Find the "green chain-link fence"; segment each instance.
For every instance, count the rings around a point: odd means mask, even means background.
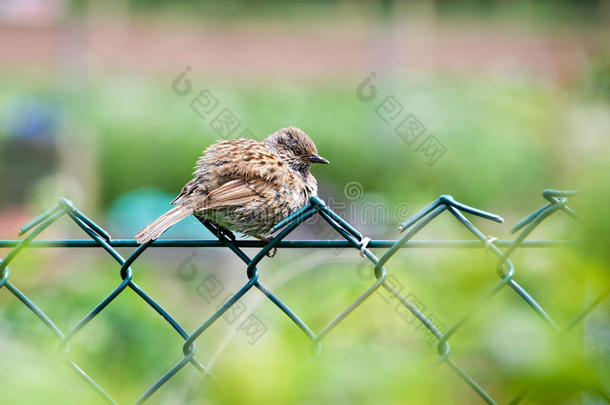
[[[438,363],[444,363],[453,370],[487,403],[495,404],[496,400],[451,357],[450,339],[476,311],[480,309],[500,291],[508,287],[530,306],[542,321],[560,337],[575,327],[610,293],[610,288],[591,300],[570,322],[558,326],[541,305],[516,279],[517,272],[510,258],[518,247],[542,247],[555,246],[562,241],[536,240],[525,240],[541,222],[558,210],[576,218],[576,214],[567,204],[574,191],[545,190],[542,194],[548,203],[517,223],[512,232],[519,232],[515,240],[499,240],[487,237],[466,218],[466,213],[497,222],[503,222],[502,217],[462,204],[445,194],[401,224],[400,230],[406,233],[398,240],[370,240],[332,210],[321,200],[314,197],[307,206],[275,226],[278,235],[267,244],[257,241],[230,240],[208,223],[203,224],[218,236],[218,240],[159,240],[138,246],[134,240],[113,240],[108,233],[64,199],[21,229],[21,234],[29,234],[19,241],[0,240],[0,248],[13,248],[5,258],[0,260],[0,289],[4,287],[36,315],[58,338],[67,363],[110,403],[117,404],[114,399],[69,357],[69,343],[82,329],[129,287],[166,321],[184,340],[182,357],[136,400],[136,404],[143,403],[162,386],[189,364],[203,374],[207,373],[206,366],[195,357],[195,341],[251,288],[258,289],[310,338],[317,351],[321,350],[321,341],[351,313],[377,290],[382,288],[415,316],[437,340]],[[192,333],[188,333],[178,322],[133,280],[132,264],[150,247],[214,247],[225,246],[241,259],[246,266],[247,282]],[[274,248],[323,248],[356,249],[374,264],[374,278],[372,283],[362,294],[318,332],[312,331],[305,322],[259,280],[258,263]],[[10,281],[9,263],[24,249],[37,247],[101,247],[119,263],[121,283],[67,333],[62,332],[48,316]],[[496,270],[500,280],[480,297],[470,310],[447,328],[440,328],[430,316],[426,316],[408,296],[404,296],[388,276],[387,265],[398,250],[418,243],[441,247],[458,246],[473,246],[488,250],[498,257]],[[411,241],[414,236],[446,210],[474,235],[474,241]],[[321,216],[343,240],[284,240],[295,228],[314,215]],[[63,215],[69,216],[91,239],[81,240],[34,240],[42,231]],[[137,247],[126,260],[114,248]],[[245,254],[242,248],[261,247],[260,251],[252,258]],[[610,402],[610,396],[600,387],[594,387],[600,397]],[[527,393],[524,389],[510,403],[519,403]],[[370,251],[374,248],[387,250],[380,258]]]

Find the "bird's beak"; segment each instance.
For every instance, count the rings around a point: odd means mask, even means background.
[[[329,161],[326,159],[318,155],[311,155],[309,159],[311,163],[316,163],[329,164]]]

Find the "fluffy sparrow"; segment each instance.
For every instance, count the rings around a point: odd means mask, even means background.
[[[232,230],[264,240],[268,240],[268,234],[274,225],[307,204],[311,196],[317,195],[317,181],[310,172],[310,166],[315,163],[328,164],[327,160],[318,155],[315,144],[303,131],[295,127],[281,129],[267,137],[263,142],[247,139],[237,139],[219,142],[207,148],[197,162],[193,179],[185,185],[180,193],[172,203],[175,207],[168,211],[139,232],[135,237],[140,244],[157,238],[170,227],[191,214],[203,221],[213,222],[219,230]]]

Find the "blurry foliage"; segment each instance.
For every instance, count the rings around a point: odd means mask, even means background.
[[[521,250],[515,253],[516,278],[563,326],[589,299],[609,285],[610,173],[604,144],[579,132],[565,137],[567,116],[581,93],[608,100],[608,57],[598,56],[581,88],[570,92],[523,78],[429,76],[379,77],[378,88],[387,80],[397,100],[446,146],[447,152],[432,168],[424,156],[402,141],[374,112],[385,95],[381,90],[375,102],[365,103],[355,97],[360,78],[297,84],[278,80],[272,83],[221,82],[192,72],[193,93],[182,98],[171,93],[171,77],[97,77],[62,91],[47,81],[26,77],[2,78],[0,107],[17,94],[31,94],[60,108],[67,123],[86,122],[94,134],[98,156],[101,208],[123,207],[125,194],[150,186],[172,195],[190,178],[193,165],[203,149],[219,138],[202,118],[188,105],[200,89],[209,88],[224,107],[229,108],[259,139],[286,125],[298,125],[310,134],[331,165],[312,169],[321,184],[321,197],[343,200],[343,186],[350,181],[361,182],[365,193],[382,197],[392,203],[407,202],[416,210],[443,193],[453,194],[458,200],[516,218],[542,206],[541,189],[580,187],[586,192],[575,201],[584,230],[559,212],[533,237],[574,238],[581,235],[584,242],[573,249]],[[270,329],[254,347],[237,335],[214,364],[214,379],[197,380],[189,365],[152,397],[151,403],[271,404],[476,403],[481,400],[448,366],[430,367],[438,353],[421,329],[401,318],[377,293],[326,338],[321,356],[312,357],[306,337],[268,300],[253,308]],[[504,404],[526,386],[532,387],[527,404],[574,403],[594,374],[581,360],[583,329],[581,323],[563,341],[557,342],[513,290],[505,288],[451,338],[452,352],[469,373]],[[76,337],[70,354],[120,402],[131,402],[181,357],[181,339],[143,301],[127,290]],[[101,403],[95,393],[52,356],[58,341],[19,301],[0,288],[0,358],[11,367],[0,367],[1,400],[13,404],[42,403]],[[38,254],[22,253],[11,267],[11,279],[66,331],[120,282],[118,266],[98,252],[71,250],[69,256],[50,249]],[[493,259],[481,251],[403,250],[388,265],[390,273],[448,327],[497,281]],[[317,331],[369,284],[354,274],[356,266],[331,264],[295,274],[308,266],[297,259],[338,258],[330,253],[281,252],[272,260],[264,259],[261,279],[291,276],[272,289]],[[196,293],[198,280],[188,283],[178,279],[175,270],[190,251],[158,249],[135,263],[135,279],[191,332],[216,309]],[[284,8],[284,2],[267,1],[254,8],[244,2],[196,2],[128,1],[134,12],[172,7],[201,15],[272,14],[295,15],[307,9]],[[579,10],[571,16],[586,16],[595,11],[593,1],[527,2],[470,1],[460,2],[437,1],[440,15],[456,15],[461,4],[488,16],[499,10],[536,9],[534,20],[549,10]],[[223,251],[209,249],[195,258],[200,271],[216,275],[234,290],[245,277]],[[221,320],[197,340],[197,356],[206,364],[223,341],[228,326]],[[421,233],[432,238],[465,237],[447,218],[441,227]],[[343,2],[326,2],[317,12],[342,6]],[[577,158],[576,174],[565,168]],[[597,154],[582,154],[583,145],[591,147]],[[0,126],[0,142],[8,130]],[[113,209],[111,219],[123,222]]]
[[[593,57],[592,62],[586,77],[585,88],[588,94],[597,99],[600,99],[606,102],[610,103],[610,51],[606,52],[607,53],[599,52]]]
[[[95,130],[98,151],[102,206],[106,207],[122,195],[142,187],[155,187],[172,194],[177,194],[181,185],[190,179],[195,161],[204,149],[219,138],[209,125],[212,117],[202,118],[191,109],[190,102],[200,89],[209,88],[220,101],[221,107],[228,107],[242,122],[242,128],[249,128],[260,140],[279,128],[290,125],[300,126],[314,139],[320,152],[331,161],[331,165],[312,169],[324,189],[340,196],[346,183],[353,180],[362,183],[365,192],[385,194],[394,204],[406,200],[412,205],[426,203],[440,194],[449,192],[460,200],[482,206],[524,194],[528,202],[544,188],[559,183],[553,168],[559,164],[553,147],[555,126],[562,110],[554,92],[531,83],[513,83],[494,80],[405,80],[393,93],[408,112],[413,113],[448,149],[434,166],[428,166],[426,157],[413,146],[405,144],[374,111],[384,95],[369,103],[361,102],[355,95],[357,83],[305,85],[274,83],[259,86],[251,84],[237,88],[202,77],[192,78],[195,91],[183,98],[170,92],[170,79],[161,84],[155,79],[122,80],[114,79],[94,83],[80,92],[54,96],[71,120],[87,122]],[[33,87],[23,83],[10,90],[25,93],[33,91]],[[518,209],[522,201],[518,197],[513,208]],[[0,99],[8,95],[0,92]]]
[[[581,22],[586,23],[593,21],[603,22],[604,17],[600,10],[603,6],[603,1],[593,0],[531,0],[509,1],[487,0],[427,0],[410,3],[383,0],[373,1],[313,0],[302,2],[287,2],[280,0],[257,0],[254,7],[252,1],[244,0],[205,1],[191,0],[124,0],[123,4],[133,15],[162,15],[166,18],[171,15],[193,18],[213,18],[217,21],[238,19],[279,18],[297,21],[307,18],[324,19],[347,18],[369,18],[373,16],[382,16],[382,10],[385,6],[395,16],[403,16],[422,6],[434,9],[439,17],[477,17],[489,19],[516,19],[541,25]],[[69,0],[71,13],[82,13],[86,8],[90,0]]]
[[[543,25],[565,22],[589,22],[594,19],[602,23],[604,16],[598,13],[604,2],[596,0],[531,0],[509,1],[485,0],[435,0],[436,8],[440,16],[462,16],[471,18],[476,15],[481,18],[510,19],[516,19]]]
[[[244,296],[245,304],[265,323],[269,331],[253,346],[238,332],[216,359],[212,378],[203,380],[188,366],[151,398],[151,403],[218,404],[264,403],[291,404],[297,403],[396,404],[444,403],[469,404],[480,400],[470,388],[445,365],[431,366],[438,352],[417,321],[404,319],[395,311],[396,301],[376,293],[325,338],[320,356],[312,356],[308,340],[292,322],[256,289]],[[525,386],[529,387],[528,404],[569,404],[579,397],[581,389],[595,379],[596,374],[582,362],[582,323],[560,342],[513,290],[506,287],[482,308],[451,338],[452,356],[501,403],[506,403]],[[182,339],[150,308],[128,289],[78,334],[72,342],[70,356],[121,403],[130,403],[181,357]],[[498,280],[491,257],[477,250],[443,250],[441,255],[425,250],[407,250],[388,262],[388,269],[403,286],[403,294],[412,293],[426,305],[425,314],[432,314],[448,328]],[[356,275],[359,260],[356,252],[318,252],[315,261],[345,259],[347,265],[332,265],[307,268],[309,260],[298,251],[282,250],[274,260],[264,260],[261,267],[265,283],[316,331],[347,305],[372,282]],[[62,365],[54,353],[56,339],[18,300],[2,291],[0,295],[0,318],[13,327],[0,331],[0,339],[9,340],[8,357],[35,346],[39,356],[22,355],[11,375],[5,375],[7,367],[0,368],[1,381],[11,381],[11,386],[2,386],[13,404],[31,403],[34,394],[16,395],[27,384],[48,393],[47,403],[63,403],[89,394],[88,403],[101,403],[73,373]],[[12,279],[66,330],[119,283],[118,269],[97,251],[61,257],[61,272],[44,273],[35,256],[42,253],[25,254],[13,268],[31,268],[29,274],[15,273]],[[584,261],[577,252],[537,250],[518,253],[529,256],[525,262],[516,257],[516,277],[563,326],[587,300],[584,284],[597,276],[596,292],[609,282],[604,268],[583,268]],[[188,282],[176,277],[174,260],[166,258],[162,266],[152,256],[134,263],[135,280],[191,331],[216,309],[195,292],[199,279]],[[208,363],[231,329],[222,318],[197,341],[197,357]],[[227,268],[211,266],[210,250],[196,262],[200,272],[227,278]],[[41,254],[55,256],[48,249]],[[288,267],[299,270],[288,274]]]

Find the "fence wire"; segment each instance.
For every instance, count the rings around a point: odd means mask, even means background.
[[[463,368],[451,358],[450,338],[479,310],[501,290],[508,288],[525,301],[544,323],[561,337],[575,327],[601,302],[610,294],[610,288],[585,305],[579,313],[563,326],[559,326],[536,300],[516,279],[516,269],[509,257],[520,247],[542,247],[555,246],[562,241],[525,240],[537,226],[555,212],[561,211],[576,219],[576,212],[566,204],[575,191],[544,190],[543,195],[547,203],[518,222],[511,231],[519,232],[515,240],[499,240],[487,237],[467,219],[467,214],[502,223],[503,219],[499,216],[458,202],[452,196],[443,195],[403,223],[399,228],[404,234],[399,240],[370,240],[332,210],[320,199],[315,197],[303,208],[275,226],[276,236],[269,242],[231,240],[215,229],[213,224],[203,223],[219,240],[160,240],[139,245],[133,240],[113,240],[107,232],[77,209],[67,199],[60,199],[57,205],[48,210],[20,229],[20,235],[28,234],[21,240],[0,240],[0,248],[13,248],[6,257],[0,260],[0,289],[5,288],[19,300],[57,336],[66,362],[109,403],[117,404],[116,400],[69,357],[69,342],[115,299],[128,288],[132,290],[166,321],[184,340],[182,348],[183,356],[136,400],[135,404],[144,403],[162,386],[189,364],[203,374],[207,373],[206,366],[195,358],[195,341],[250,289],[257,288],[310,339],[317,351],[321,350],[321,341],[378,289],[383,288],[418,319],[437,340],[438,363],[447,365],[487,403],[496,404],[496,400]],[[160,305],[133,280],[132,264],[150,247],[213,247],[226,246],[246,265],[247,282],[193,332],[189,333]],[[374,279],[372,284],[346,308],[317,333],[259,280],[258,263],[274,248],[333,248],[356,249],[374,265]],[[101,247],[119,264],[121,283],[65,334],[48,316],[10,280],[9,265],[25,247]],[[408,246],[433,247],[476,247],[488,250],[497,257],[498,282],[479,298],[469,311],[443,331],[412,302],[393,285],[386,267],[398,250]],[[415,235],[445,211],[457,219],[476,239],[471,241],[411,241]],[[284,240],[295,228],[314,215],[320,215],[343,240]],[[68,216],[91,238],[83,240],[34,240],[40,233],[64,215]],[[125,260],[114,248],[137,247]],[[518,404],[528,393],[526,389],[514,397],[510,404]],[[262,247],[251,259],[242,248]],[[601,387],[595,387],[596,392],[609,403],[610,397]],[[379,258],[371,252],[373,248],[388,250]]]

